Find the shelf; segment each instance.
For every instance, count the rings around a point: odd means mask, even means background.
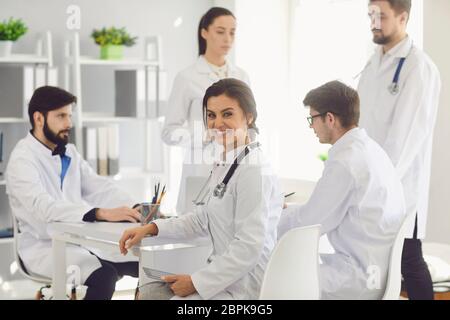
[[[133,58],[129,58],[120,60],[107,60],[95,58],[96,57],[81,56],[79,62],[80,60],[80,65],[103,66],[153,66],[155,67],[159,65],[157,62]],[[72,63],[74,62],[73,56],[71,59]]]
[[[157,172],[147,171],[137,167],[125,167],[121,169],[120,169],[119,173],[115,175],[103,176],[104,177],[112,179],[118,181],[122,180],[141,179],[153,179],[151,178],[157,179],[161,179],[166,178],[165,174],[160,172]]]
[[[6,185],[6,180],[4,180],[0,179],[0,185]]]
[[[49,62],[48,58],[40,56],[28,54],[14,54],[8,57],[0,57],[0,64],[48,64]]]
[[[0,244],[7,244],[11,243],[11,245],[14,241],[14,237],[8,237],[4,238],[0,238]]]
[[[21,118],[12,118],[0,117],[0,123],[26,123],[30,120],[27,119]]]
[[[118,174],[113,176],[108,176],[114,178],[115,180],[124,179],[130,179],[147,177],[151,177],[155,174],[152,172],[143,170],[143,169],[136,167],[123,167],[125,168],[121,168]]]
[[[115,123],[120,122],[124,122],[141,121],[146,120],[146,118],[126,117],[103,116],[88,116],[84,115],[82,121],[85,123],[97,123],[110,122]]]

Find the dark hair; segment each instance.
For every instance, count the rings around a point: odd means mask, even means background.
[[[207,30],[209,26],[213,23],[216,18],[222,16],[232,16],[234,19],[235,17],[231,11],[227,9],[220,7],[213,7],[207,11],[202,17],[199,23],[198,30],[198,37],[199,55],[201,55],[205,54],[207,45],[206,40],[202,37],[201,33],[203,29]]]
[[[346,85],[338,81],[332,81],[310,91],[306,96],[303,103],[306,107],[310,107],[321,114],[332,113],[339,119],[343,128],[348,128],[359,123],[360,111],[360,100],[357,91]]]
[[[34,123],[33,114],[36,112],[41,112],[45,117],[49,111],[55,110],[70,104],[76,103],[77,99],[74,95],[62,89],[57,87],[48,86],[44,86],[35,90],[30,100],[28,110],[29,119],[33,129],[35,125]]]
[[[411,5],[411,0],[381,0],[383,1],[387,1],[397,14],[400,14],[406,11],[408,14],[409,15],[410,14],[412,3]],[[376,1],[377,0],[369,0],[369,3]]]
[[[256,102],[255,101],[254,96],[249,86],[244,82],[240,80],[232,78],[227,78],[219,81],[213,84],[207,89],[203,99],[203,115],[205,126],[207,125],[207,104],[208,100],[212,97],[216,97],[221,95],[225,95],[230,98],[237,100],[239,104],[245,115],[250,114],[253,116],[253,121],[249,124],[249,128],[254,130],[259,134],[259,129],[257,128],[255,123],[257,118]]]

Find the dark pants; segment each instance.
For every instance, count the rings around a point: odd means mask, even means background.
[[[125,275],[134,277],[138,277],[138,262],[133,262],[115,263],[98,258],[102,266],[91,274],[86,281],[85,284],[88,288],[85,296],[85,300],[110,300],[115,290],[116,282]]]
[[[422,248],[422,243],[420,239],[417,239],[417,216],[413,239],[405,239],[403,248],[401,270],[404,281],[404,286],[410,300],[433,300],[434,297],[432,279],[426,263],[423,257]]]

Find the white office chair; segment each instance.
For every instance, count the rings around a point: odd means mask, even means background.
[[[403,222],[401,227],[398,232],[391,250],[388,271],[386,288],[382,300],[398,300],[400,296],[402,275],[401,274],[401,262],[404,240],[415,221],[415,214],[408,214]]]
[[[319,260],[318,249],[320,233],[320,225],[316,225],[305,227],[292,229],[285,234],[280,240],[273,251],[267,266],[261,288],[260,297],[261,300],[316,300],[320,298],[319,279]]]
[[[27,270],[22,260],[19,255],[18,250],[18,245],[20,230],[18,226],[18,222],[15,216],[12,217],[13,222],[14,236],[14,250],[15,260],[18,267],[18,268],[23,276],[33,281],[45,284],[46,285],[51,285],[52,281],[52,279],[41,276],[34,274],[33,274]]]

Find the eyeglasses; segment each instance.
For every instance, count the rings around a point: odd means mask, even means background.
[[[325,112],[325,113],[318,114],[313,116],[310,116],[306,118],[310,126],[313,125],[313,120],[314,118],[326,115],[329,112]]]
[[[332,112],[328,111],[326,112],[312,116],[310,116],[306,118],[308,122],[308,123],[310,126],[313,125],[313,119],[317,117],[323,116],[329,113],[331,113],[335,115],[339,115],[339,114]]]

